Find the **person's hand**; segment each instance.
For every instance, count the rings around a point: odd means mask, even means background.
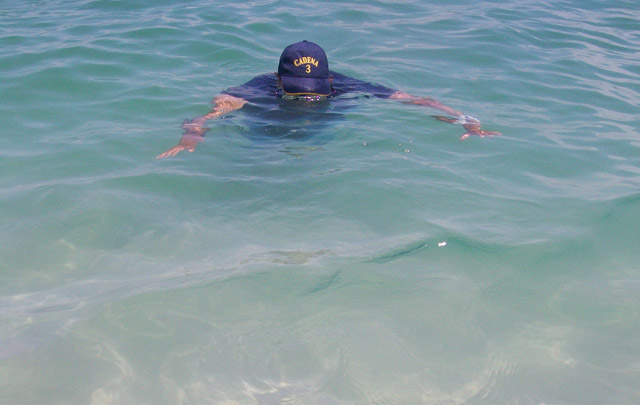
[[[195,150],[195,146],[190,147],[179,144],[169,149],[163,153],[157,156],[156,155],[156,159],[160,159],[168,157],[172,157],[176,155],[180,152],[186,150],[190,151],[188,152],[192,152]]]
[[[156,157],[158,159],[166,158],[167,157],[172,157],[185,150],[192,152],[194,151],[197,144],[203,140],[204,133],[205,131],[189,131],[184,133],[178,145],[173,147],[161,154]]]
[[[468,138],[473,135],[481,137],[487,137],[498,136],[502,134],[500,132],[492,131],[488,131],[482,130],[479,124],[468,124],[463,127],[469,132],[464,133],[460,138],[460,140],[464,140]]]
[[[457,118],[451,118],[443,116],[432,116],[438,120],[454,124],[462,124],[467,131],[460,138],[460,140],[464,140],[468,138],[473,135],[481,137],[489,137],[503,135],[499,132],[493,131],[486,131],[481,129],[481,124],[479,120],[470,116],[465,115]]]

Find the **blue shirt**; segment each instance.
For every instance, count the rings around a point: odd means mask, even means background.
[[[358,93],[361,95],[369,95],[380,98],[387,98],[396,92],[396,90],[377,84],[370,83],[346,76],[336,72],[330,72],[333,78],[332,87],[332,94],[327,98],[335,98],[350,93]],[[267,98],[282,98],[282,92],[277,87],[277,77],[272,73],[258,76],[240,86],[229,88],[224,93],[239,97],[251,102],[256,99]]]
[[[260,75],[242,85],[227,89],[223,93],[248,100],[242,109],[244,118],[248,124],[252,133],[283,138],[304,138],[314,134],[326,127],[327,123],[343,119],[344,114],[347,110],[356,106],[359,98],[366,97],[387,98],[397,91],[381,85],[366,82],[331,71],[333,79],[331,96],[315,101],[282,99],[282,91],[277,86],[277,76],[272,73]]]

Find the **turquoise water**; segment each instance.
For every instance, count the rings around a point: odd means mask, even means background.
[[[10,404],[280,404],[639,403],[640,399],[640,63],[640,7],[636,1],[482,1],[330,2],[256,1],[252,2],[53,0],[0,1],[0,402]],[[432,110],[374,98],[363,98],[340,119],[308,139],[257,141],[242,110],[216,123],[196,151],[160,161],[153,158],[179,141],[182,120],[206,113],[211,99],[220,91],[275,69],[283,46],[303,38],[322,44],[335,71],[440,101],[481,119],[485,129],[503,132],[502,137],[458,140],[464,129],[431,119]]]

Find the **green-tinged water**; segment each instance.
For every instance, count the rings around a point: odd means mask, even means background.
[[[543,404],[640,404],[640,7],[636,1],[475,1],[247,2],[74,0],[0,2],[0,404]],[[183,120],[206,113],[215,94],[275,68],[282,48],[305,38],[324,46],[334,71],[418,95],[429,96],[482,120],[484,129],[503,132],[502,137],[459,139],[465,129],[432,119],[435,110],[364,96],[338,119],[317,127],[317,134],[301,139],[266,139],[243,109],[215,123],[196,151],[161,160],[154,157],[177,143]]]

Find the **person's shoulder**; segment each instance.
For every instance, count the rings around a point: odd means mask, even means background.
[[[357,80],[356,79],[334,71],[330,71],[330,74],[334,81]]]
[[[242,85],[229,88],[223,92],[225,93],[244,98],[260,96],[276,91],[277,86],[277,77],[272,73],[266,73],[254,77]]]
[[[331,71],[331,74],[333,78],[333,85],[337,95],[345,93],[352,93],[352,92],[368,94],[380,98],[387,98],[397,91],[395,90],[380,84],[368,82],[345,75],[337,72]]]
[[[258,86],[260,85],[276,83],[277,79],[275,75],[272,73],[265,73],[257,76],[256,76],[250,80],[243,84],[243,86]]]
[[[352,92],[358,90],[359,85],[364,82],[349,76],[333,71],[329,71],[332,79],[332,86],[339,94]]]

